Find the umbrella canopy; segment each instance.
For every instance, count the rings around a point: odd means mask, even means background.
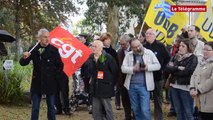
[[[0,42],[12,42],[16,40],[11,34],[4,30],[0,30]]]

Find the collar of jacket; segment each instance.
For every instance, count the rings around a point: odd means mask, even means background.
[[[187,53],[185,54],[181,56],[182,55],[177,54],[178,57],[177,58],[178,61],[182,61],[182,60],[191,56],[193,54],[191,53]]]
[[[155,39],[152,43],[146,42],[148,46],[149,45],[150,46],[156,43],[157,40]]]
[[[207,64],[211,62],[213,62],[213,56],[209,57],[209,58],[205,60],[205,59],[202,60],[200,64],[203,65]]]
[[[98,59],[99,62],[101,63],[105,62],[107,58],[106,55],[107,54],[104,50]],[[94,57],[94,53],[92,53],[89,58],[93,60],[94,61],[96,61]]]

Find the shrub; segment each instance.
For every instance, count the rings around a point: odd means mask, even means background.
[[[5,72],[2,67],[2,70],[0,72],[0,103],[13,103],[17,104],[21,102],[23,99],[23,93],[24,89],[29,88],[29,83],[30,85],[29,79],[29,75],[31,78],[31,70],[32,66],[29,65],[29,66],[24,67],[20,66],[18,62],[14,62],[14,69],[12,70],[8,70],[8,79],[9,80],[5,79]],[[2,65],[2,62],[1,63]]]

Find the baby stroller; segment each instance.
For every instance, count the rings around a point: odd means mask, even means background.
[[[70,100],[70,104],[71,112],[73,112],[77,110],[78,106],[84,104],[88,105],[89,104],[88,101],[88,93],[85,92],[84,87],[85,87],[84,82],[81,76],[81,71],[79,68],[73,75],[73,83],[72,94]]]

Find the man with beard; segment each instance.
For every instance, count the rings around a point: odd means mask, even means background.
[[[127,74],[125,79],[124,86],[127,88],[130,99],[131,106],[133,110],[135,116],[135,120],[151,120],[150,105],[150,91],[154,90],[154,84],[153,71],[160,70],[161,66],[158,60],[155,55],[152,51],[145,48],[143,46],[139,40],[135,39],[131,41],[131,47],[132,51],[127,53],[127,54],[124,59],[121,69],[123,73]]]

